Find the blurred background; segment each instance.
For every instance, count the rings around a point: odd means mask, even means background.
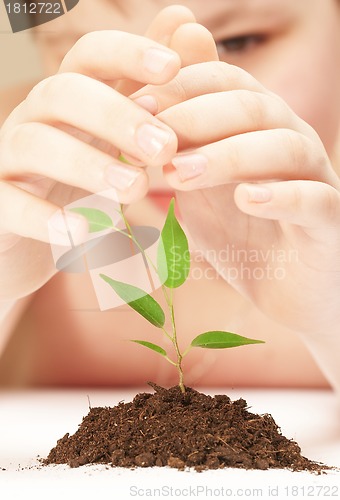
[[[20,32],[13,34],[9,22],[5,9],[4,3],[0,0],[0,62],[1,66],[0,73],[0,90],[13,85],[31,81],[39,78],[42,73],[38,55],[35,48],[31,30]]]

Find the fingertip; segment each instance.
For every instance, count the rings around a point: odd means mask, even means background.
[[[89,234],[89,224],[85,217],[70,211],[60,209],[52,214],[48,221],[49,242],[51,245],[66,246],[72,247],[78,245],[87,241]]]
[[[218,54],[215,41],[210,31],[202,25],[194,22],[190,22],[180,25],[171,38],[170,47],[172,49],[180,54],[182,63],[182,67],[198,63],[216,61],[220,60]]]
[[[177,22],[181,21],[183,23],[196,22],[196,18],[192,10],[185,6],[177,4],[173,5],[171,5],[166,7],[162,10],[160,15],[164,16],[169,16],[170,20],[176,18]]]
[[[181,24],[191,22],[196,22],[196,19],[192,11],[188,8],[182,5],[169,5],[160,11],[153,20],[145,34],[146,37],[156,41],[168,47],[172,35]]]
[[[158,113],[158,104],[157,100],[153,95],[149,95],[147,94],[148,95],[143,95],[135,98],[131,95],[130,97],[135,103],[150,113],[150,114],[155,115]]]
[[[246,183],[241,183],[236,186],[234,193],[234,199],[235,203],[239,209],[245,213],[256,215],[256,214],[260,215],[263,211],[267,211],[268,204],[272,201],[273,195],[273,191],[266,185]]]
[[[181,190],[182,186],[178,176],[178,173],[176,169],[173,165],[172,163],[169,163],[163,166],[163,174],[166,181],[170,187],[177,190]]]
[[[146,71],[154,84],[161,84],[166,83],[176,76],[181,67],[181,60],[178,54],[174,51],[161,46],[157,47],[151,47],[146,50],[143,57],[143,67]]]
[[[239,184],[239,190],[243,199],[246,197],[248,203],[266,203],[272,200],[272,190],[268,186],[257,184],[244,184]]]

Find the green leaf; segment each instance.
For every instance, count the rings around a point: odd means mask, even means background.
[[[137,343],[146,347],[166,357],[167,355],[166,351],[164,349],[157,345],[156,344],[145,341],[139,340],[130,340],[133,342]]]
[[[159,304],[147,293],[140,288],[118,281],[114,280],[106,275],[100,274],[101,278],[110,285],[120,298],[132,308],[150,322],[150,323],[159,328],[163,328],[165,321],[165,315],[163,310]]]
[[[191,346],[196,347],[215,349],[220,349],[236,347],[244,345],[264,343],[264,341],[246,338],[241,336],[237,334],[232,333],[223,331],[210,331],[199,335],[191,341]]]
[[[131,163],[127,160],[123,154],[120,154],[118,158],[118,160],[126,164],[130,165]]]
[[[87,219],[89,226],[89,233],[98,232],[113,227],[113,223],[110,217],[104,212],[98,209],[93,208],[81,207],[76,207],[68,209],[74,212],[79,213]]]
[[[184,232],[176,218],[174,211],[174,205],[175,201],[173,197],[170,203],[166,220],[163,228],[161,232],[158,248],[158,273],[161,281],[169,288],[174,288],[178,287],[184,283],[188,276],[190,268],[190,257],[187,238]]]

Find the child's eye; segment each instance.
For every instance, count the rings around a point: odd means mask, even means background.
[[[245,36],[240,36],[228,38],[217,42],[216,43],[218,51],[223,54],[224,53],[235,54],[244,52],[250,49],[263,42],[265,37],[264,35],[243,35]]]

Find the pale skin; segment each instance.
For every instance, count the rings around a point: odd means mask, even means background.
[[[68,384],[131,385],[153,380],[165,385],[177,382],[175,371],[160,358],[138,346],[116,340],[134,337],[157,341],[160,334],[127,307],[103,313],[93,311],[94,293],[87,278],[60,273],[56,275],[50,252],[47,222],[59,208],[87,192],[99,192],[114,186],[121,202],[131,206],[127,213],[133,223],[161,226],[164,215],[152,202],[152,189],[175,190],[183,222],[189,232],[194,251],[205,253],[209,262],[194,262],[192,278],[175,296],[180,343],[184,345],[195,335],[209,329],[226,329],[266,341],[265,345],[218,352],[197,351],[186,358],[187,384],[310,387],[340,386],[339,354],[340,344],[340,194],[339,167],[336,162],[340,109],[340,8],[336,0],[268,1],[223,1],[189,1],[158,14],[170,1],[122,2],[122,9],[114,2],[97,2],[95,15],[92,2],[83,0],[75,10],[55,22],[56,34],[63,42],[53,46],[50,37],[40,38],[49,77],[34,87],[24,102],[18,93],[16,109],[8,113],[0,134],[1,300],[33,297],[4,358],[5,363],[20,366],[14,375],[2,370],[13,384]],[[271,248],[298,257],[273,264],[284,271],[284,279],[240,279],[241,262],[233,262],[239,277],[231,280],[223,262],[217,257],[225,247],[260,252]],[[87,222],[77,217],[70,222],[77,242],[87,237]],[[89,33],[75,44],[69,34],[77,28],[78,35],[102,28],[110,31]],[[156,126],[151,138],[141,132],[143,123]],[[134,166],[119,163],[119,151],[124,152]],[[131,186],[121,190],[124,180]],[[21,358],[18,342],[24,345]],[[164,164],[164,179],[160,174]]]

